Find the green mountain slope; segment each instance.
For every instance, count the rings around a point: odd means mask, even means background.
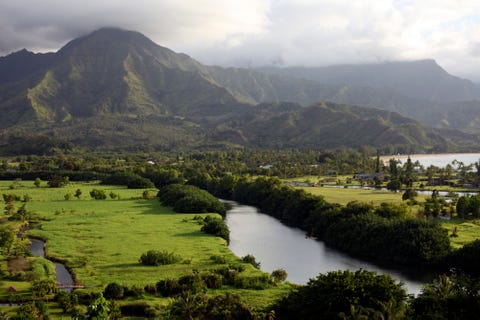
[[[170,150],[174,149],[233,146],[241,147],[318,148],[343,146],[356,147],[366,145],[397,150],[448,150],[460,142],[467,145],[476,143],[476,137],[455,131],[437,131],[423,127],[418,123],[393,112],[321,102],[305,109],[299,103],[306,105],[327,99],[353,101],[360,96],[356,104],[393,99],[389,91],[382,91],[382,96],[374,89],[320,84],[314,81],[261,73],[253,70],[205,66],[184,54],[179,54],[158,45],[137,32],[106,28],[72,41],[56,53],[40,55],[22,51],[0,59],[0,93],[0,144],[5,152],[25,152],[35,144],[42,145],[36,152],[64,145],[76,145],[112,149],[116,148]],[[284,103],[279,101],[292,101],[297,103]]]

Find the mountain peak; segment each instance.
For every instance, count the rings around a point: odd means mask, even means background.
[[[76,48],[84,46],[91,47],[99,46],[106,47],[114,47],[119,50],[119,46],[126,47],[124,46],[148,47],[157,46],[154,42],[149,39],[139,32],[125,30],[118,28],[105,27],[73,40],[68,43],[62,48],[60,49],[59,53],[63,53],[68,52]]]

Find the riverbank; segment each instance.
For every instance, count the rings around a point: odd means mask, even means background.
[[[232,209],[227,212],[226,222],[230,230],[231,241],[229,247],[238,257],[250,254],[254,255],[261,264],[261,270],[271,272],[276,269],[282,268],[287,271],[289,281],[299,284],[306,284],[311,278],[315,278],[319,273],[326,273],[339,270],[354,270],[363,269],[373,271],[382,274],[388,274],[398,281],[402,281],[410,294],[419,294],[424,283],[431,279],[428,275],[420,278],[416,269],[416,279],[411,271],[406,269],[401,270],[389,269],[364,261],[352,257],[328,247],[321,241],[306,237],[305,231],[299,229],[286,226],[276,219],[260,212],[254,207],[238,204],[234,204]]]

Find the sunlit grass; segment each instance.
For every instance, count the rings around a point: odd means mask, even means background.
[[[383,190],[352,188],[347,188],[339,187],[341,188],[325,187],[301,187],[304,191],[314,194],[323,196],[327,202],[345,205],[352,201],[357,201],[371,203],[374,205],[378,205],[384,202],[391,203],[395,203],[399,204],[403,202],[402,197],[402,192],[394,192]],[[426,196],[419,195],[416,200],[422,201]]]
[[[117,186],[101,186],[97,182],[81,183],[71,183],[62,188],[47,188],[45,181],[40,188],[35,187],[32,181],[20,181],[14,189],[10,189],[11,181],[0,181],[0,193],[15,194],[21,196],[28,193],[33,199],[26,204],[27,209],[38,216],[40,223],[30,230],[30,234],[47,239],[46,250],[47,255],[63,261],[73,272],[77,281],[87,286],[89,290],[102,290],[107,283],[115,282],[127,286],[144,286],[148,284],[154,284],[159,280],[169,278],[178,278],[195,270],[201,272],[221,267],[209,258],[214,255],[225,257],[226,263],[239,263],[240,259],[230,251],[225,240],[200,232],[201,225],[194,218],[195,214],[182,214],[173,212],[171,208],[165,207],[156,199],[142,199],[143,189],[129,189]],[[239,294],[250,304],[257,306],[265,306],[286,292],[290,286],[286,285],[261,291],[224,288],[214,292],[232,291]],[[152,249],[171,252],[181,256],[181,261],[175,264],[155,267],[140,265],[139,260],[142,253]],[[112,192],[120,195],[120,199],[92,200],[89,193],[93,188],[105,190],[107,195]],[[262,272],[247,265],[243,275],[258,275]],[[69,193],[73,195],[78,188],[83,192],[80,199],[73,197],[69,200],[65,200],[65,194]],[[163,299],[154,299],[156,303],[164,303]],[[151,189],[151,194],[156,195],[157,190]],[[23,204],[16,201],[16,208]]]
[[[442,225],[449,231],[450,236],[453,232],[454,228],[456,228],[457,237],[450,237],[450,241],[452,245],[452,247],[457,248],[463,247],[464,245],[480,238],[480,219],[470,220],[455,218],[450,220],[442,221]]]

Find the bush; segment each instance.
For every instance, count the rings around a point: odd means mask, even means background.
[[[131,302],[133,303],[124,304],[120,306],[120,309],[123,316],[134,316],[139,317],[152,318],[156,316],[155,313],[151,307],[145,302]]]
[[[161,280],[156,283],[156,292],[162,296],[164,297],[168,297],[177,295],[181,293],[182,291],[182,287],[176,279],[164,279],[166,280]]]
[[[230,232],[227,225],[225,223],[222,219],[218,218],[213,218],[209,216],[207,216],[204,220],[204,225],[201,229],[201,231],[218,236],[224,239],[229,243],[229,238]]]
[[[216,289],[220,288],[222,286],[223,282],[223,276],[219,275],[221,274],[213,273],[210,273],[202,275],[202,279],[204,282],[207,288]]]
[[[243,262],[251,264],[253,266],[258,269],[260,268],[260,262],[257,262],[254,256],[249,254],[241,258]]]
[[[139,260],[143,265],[154,266],[164,265],[171,264],[181,261],[181,257],[170,252],[164,251],[149,250],[149,251],[143,254],[142,255]]]
[[[149,284],[151,285],[146,285],[144,288],[144,292],[148,293],[149,294],[153,295],[157,294],[157,290],[155,285],[153,285]]]
[[[180,277],[178,281],[179,285],[181,286],[182,292],[186,292],[187,291],[191,293],[196,293],[204,291],[206,289],[206,285],[199,273],[195,272],[194,273]]]
[[[165,205],[172,206],[176,212],[199,213],[215,212],[225,216],[226,212],[224,205],[215,197],[208,192],[197,187],[189,185],[174,184],[164,187],[159,193],[159,200]]]
[[[116,283],[111,283],[107,285],[108,286],[104,289],[103,296],[107,299],[113,299],[118,300],[123,298],[124,294],[124,288],[118,284]]]
[[[273,271],[272,270],[271,276],[275,284],[276,283],[282,282],[286,280],[288,275],[286,271],[283,269],[278,269]]]
[[[90,191],[90,195],[93,199],[98,200],[104,200],[108,197],[107,196],[104,190],[94,189]]]

